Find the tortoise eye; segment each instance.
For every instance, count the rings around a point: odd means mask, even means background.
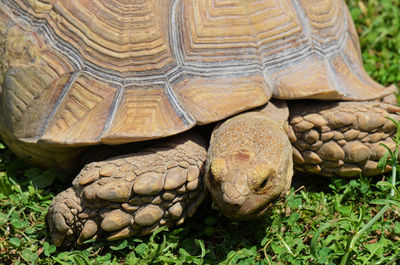
[[[213,159],[215,160],[211,162],[211,171],[210,178],[214,179],[213,180],[218,182],[222,180],[223,176],[226,174],[227,168],[226,164],[225,159],[221,158],[220,158]]]
[[[251,184],[250,186],[254,192],[254,193],[261,194],[265,193],[270,179],[275,175],[275,171],[272,169],[265,169],[267,170],[262,170],[256,171],[256,174],[254,174],[251,180]]]
[[[254,191],[257,193],[258,193],[264,190],[266,187],[268,183],[268,181],[270,177],[271,176],[268,176],[264,178],[264,179],[260,184],[255,187]]]

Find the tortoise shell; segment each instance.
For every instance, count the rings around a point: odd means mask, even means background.
[[[242,0],[77,0],[9,0],[0,2],[0,85],[0,132],[25,142],[80,146],[102,143],[117,144],[168,136],[185,131],[198,124],[207,124],[264,104],[272,97],[284,99],[367,100],[381,97],[392,92],[373,81],[364,71],[356,32],[350,15],[344,2],[339,0],[302,0],[298,1]]]

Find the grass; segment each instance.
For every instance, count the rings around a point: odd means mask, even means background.
[[[360,41],[364,63],[364,67],[373,79],[382,84],[390,84],[392,83],[399,84],[400,80],[400,0],[371,0],[365,1],[351,0],[346,2],[350,9],[352,17],[355,22]]]
[[[268,215],[261,220],[254,222],[237,222],[227,219],[212,207],[211,201],[205,201],[193,217],[181,227],[169,230],[160,229],[148,237],[128,239],[110,243],[100,241],[69,249],[57,248],[51,244],[45,224],[45,214],[53,196],[70,185],[63,174],[52,170],[45,171],[27,166],[20,160],[15,158],[7,148],[0,143],[0,264],[194,264],[339,264],[347,254],[349,264],[395,264],[400,252],[399,190],[384,180],[393,179],[393,176],[383,176],[379,178],[339,179],[326,179],[308,176],[296,175],[296,183],[302,183],[293,187],[289,196],[272,207]],[[354,1],[347,1],[356,24],[362,47],[366,70],[376,80],[385,85],[392,83],[400,84],[400,7],[399,0],[386,0]],[[389,208],[373,223],[369,223],[384,207]]]

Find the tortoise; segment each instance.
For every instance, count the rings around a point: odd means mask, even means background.
[[[364,71],[355,27],[345,3],[339,0],[299,1],[245,0],[218,0],[86,1],[42,1],[12,0],[0,2],[0,103],[0,136],[15,154],[43,167],[59,167],[73,173],[83,157],[92,157],[73,181],[73,186],[54,197],[47,218],[53,242],[57,246],[83,242],[91,238],[103,236],[110,240],[149,234],[161,225],[179,225],[192,215],[209,190],[218,207],[229,217],[239,219],[256,218],[264,214],[270,203],[289,189],[294,169],[322,176],[352,176],[381,174],[382,170],[376,168],[376,162],[385,150],[379,143],[394,146],[391,137],[396,128],[385,116],[398,119],[399,108],[393,105],[394,87],[383,87],[372,80]],[[216,126],[208,143],[196,128],[228,119]]]

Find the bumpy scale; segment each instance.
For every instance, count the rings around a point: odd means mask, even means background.
[[[288,134],[293,147],[294,166],[296,170],[327,176],[357,177],[361,173],[365,176],[377,175],[383,171],[376,167],[379,160],[387,150],[379,144],[383,143],[394,150],[395,144],[392,137],[396,129],[394,123],[384,117],[390,117],[396,120],[400,120],[399,108],[395,106],[377,102],[325,102],[321,104],[309,104],[309,102],[295,102],[288,104],[291,111],[289,121],[290,125]]]
[[[202,178],[199,177],[202,172],[206,157],[205,143],[198,134],[191,133],[184,136],[177,137],[157,146],[149,148],[137,153],[115,157],[105,161],[91,163],[85,166],[75,179],[72,187],[56,196],[51,204],[48,217],[53,243],[58,246],[72,244],[76,239],[78,243],[105,233],[108,240],[115,240],[136,235],[145,235],[150,233],[160,226],[165,225],[170,226],[180,224],[188,217],[192,215],[205,196],[206,192]]]

